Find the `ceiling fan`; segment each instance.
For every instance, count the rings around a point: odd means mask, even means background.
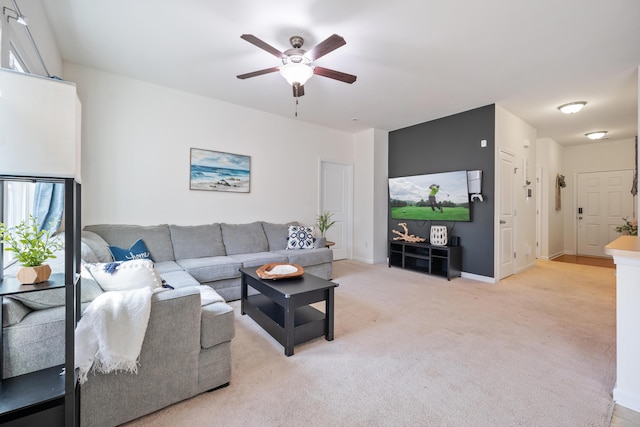
[[[294,97],[304,96],[304,84],[314,74],[351,84],[356,81],[357,76],[313,65],[314,61],[347,43],[341,36],[334,34],[308,51],[302,49],[305,40],[299,36],[291,36],[290,41],[292,48],[282,52],[251,34],[244,34],[240,37],[282,60],[282,65],[239,75],[237,79],[245,79],[279,71],[292,87]]]

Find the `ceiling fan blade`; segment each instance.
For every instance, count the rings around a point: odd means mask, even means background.
[[[304,87],[303,85],[295,84],[291,87],[293,88],[293,94],[294,98],[304,96]]]
[[[355,82],[357,78],[357,76],[341,72],[335,70],[329,69],[323,67],[315,66],[314,70],[314,74],[351,84]]]
[[[274,72],[279,71],[279,67],[272,67],[270,68],[269,68],[244,74],[238,75],[237,78],[240,79],[245,79],[262,75]]]
[[[283,60],[286,56],[284,53],[275,48],[251,34],[242,34],[241,38],[249,42],[271,54]]]
[[[314,61],[347,43],[344,38],[336,34],[334,34],[317,45],[304,55],[312,61]]]

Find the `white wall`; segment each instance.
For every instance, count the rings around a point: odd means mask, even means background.
[[[387,254],[387,209],[388,197],[387,188],[388,166],[388,132],[375,129],[371,129],[354,135],[355,150],[353,155],[359,160],[354,171],[354,181],[358,183],[354,190],[354,222],[359,227],[354,231],[353,259],[371,264],[385,262]]]
[[[82,154],[83,188],[83,224],[112,223],[154,224],[162,223],[193,224],[218,222],[243,223],[259,220],[278,222],[294,220],[314,225],[318,200],[318,171],[319,159],[349,163],[354,162],[354,135],[222,102],[73,64],[64,64],[64,78],[75,82],[83,105]],[[191,147],[251,156],[251,193],[230,193],[189,190],[189,164]]]
[[[562,191],[562,209],[564,225],[564,243],[565,253],[575,254],[577,249],[576,234],[576,180],[579,173],[632,169],[636,166],[634,161],[635,155],[635,139],[607,140],[564,148],[564,173],[567,186]]]
[[[542,169],[542,181],[539,186],[541,192],[536,196],[541,198],[541,233],[540,252],[541,259],[551,259],[565,253],[564,244],[564,218],[562,210],[556,212],[555,205],[555,185],[557,174],[564,174],[563,164],[564,154],[564,147],[550,138],[541,138],[536,141],[537,151],[537,167]],[[563,199],[566,199],[566,188],[561,190],[563,193]]]
[[[501,148],[515,154],[515,164],[518,169],[515,177],[516,239],[515,247],[516,255],[516,270],[519,271],[535,264],[536,250],[536,197],[534,184],[536,167],[536,146],[537,130],[530,125],[501,106],[496,104],[496,130],[495,137],[497,157]],[[523,159],[527,159],[527,178],[532,183],[526,187],[524,183]],[[497,233],[500,229],[496,223],[496,236],[495,245],[497,254],[500,247]],[[496,166],[496,194],[499,194],[499,170]],[[532,197],[527,197],[527,189],[532,189]],[[500,165],[497,159],[495,165]]]
[[[388,132],[379,130],[376,130],[374,134],[374,140],[375,160],[373,173],[374,189],[374,201],[373,205],[374,223],[373,238],[374,242],[373,259],[374,263],[386,262],[388,249],[388,233],[387,229],[389,208],[388,207]]]

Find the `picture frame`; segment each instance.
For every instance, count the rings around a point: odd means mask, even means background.
[[[251,156],[209,150],[196,148],[190,148],[190,190],[215,191],[239,193],[246,193],[250,192]]]

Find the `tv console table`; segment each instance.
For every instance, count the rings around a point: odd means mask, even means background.
[[[449,281],[452,277],[460,277],[462,266],[462,246],[442,246],[432,245],[428,243],[414,243],[397,240],[390,240],[388,250],[388,267],[399,267],[414,270],[424,273],[446,277]]]

